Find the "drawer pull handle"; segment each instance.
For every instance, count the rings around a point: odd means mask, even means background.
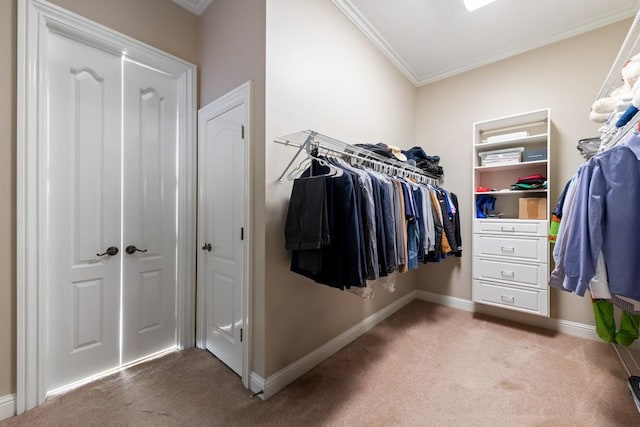
[[[513,303],[515,302],[515,298],[512,296],[508,296],[502,295],[501,297],[502,301],[506,302]]]
[[[501,231],[506,232],[515,232],[515,227],[509,227],[501,226]]]
[[[515,248],[511,247],[506,247],[502,246],[501,249],[504,252],[515,252]]]
[[[501,273],[502,276],[509,277],[514,277],[515,275],[515,273],[511,271],[506,271],[502,270]]]

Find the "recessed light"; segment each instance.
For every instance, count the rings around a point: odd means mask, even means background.
[[[496,0],[464,0],[464,2],[465,6],[468,11],[473,11],[489,4],[495,1]]]

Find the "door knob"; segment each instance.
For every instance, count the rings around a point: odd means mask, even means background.
[[[117,247],[113,246],[108,248],[107,249],[104,253],[97,253],[96,256],[105,256],[103,255],[116,256],[119,251]]]
[[[212,245],[210,243],[206,243],[202,248],[204,250],[211,252],[212,248]]]
[[[125,248],[125,252],[128,254],[133,254],[137,252],[147,252],[147,249],[142,250],[137,248],[135,245],[130,245]]]

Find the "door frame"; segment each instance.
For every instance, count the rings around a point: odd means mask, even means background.
[[[44,0],[19,0],[18,5],[17,141],[17,384],[17,414],[40,405],[46,400],[47,314],[47,286],[46,255],[43,249],[47,247],[47,212],[46,181],[48,170],[46,161],[48,148],[46,115],[45,70],[47,53],[46,32],[51,30],[85,43],[141,63],[178,79],[179,119],[178,140],[178,198],[177,315],[177,333],[176,342],[179,349],[193,347],[195,342],[194,329],[195,308],[196,154],[196,89],[197,73],[195,65],[159,50]]]
[[[252,325],[251,321],[253,294],[252,281],[252,235],[251,196],[253,175],[251,166],[253,134],[252,129],[252,113],[253,81],[248,81],[201,108],[198,112],[199,137],[198,146],[198,183],[203,178],[200,172],[205,170],[206,157],[203,152],[204,148],[200,138],[205,135],[205,127],[207,120],[214,118],[238,106],[243,106],[243,117],[245,149],[245,157],[244,208],[245,221],[244,228],[244,259],[242,288],[243,296],[242,304],[244,329],[242,345],[243,355],[241,374],[242,383],[246,389],[250,389],[250,380],[252,357]],[[199,266],[197,278],[197,307],[196,336],[197,348],[206,349],[206,291],[207,287],[205,282],[206,276]],[[198,185],[198,220],[197,228],[198,248],[207,240],[199,219],[205,219],[203,186]],[[198,250],[198,266],[204,265],[206,261],[204,251]]]

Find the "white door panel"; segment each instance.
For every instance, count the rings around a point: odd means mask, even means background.
[[[49,205],[47,254],[48,282],[48,326],[49,346],[47,388],[51,390],[119,365],[119,316],[121,251],[114,256],[97,256],[111,246],[119,247],[120,235],[120,109],[111,107],[121,105],[121,61],[118,57],[51,32],[49,36],[48,79],[48,201]]]
[[[49,183],[49,239],[47,264],[51,279],[48,291],[49,347],[47,386],[49,391],[176,345],[176,288],[177,100],[177,79],[158,72],[97,49],[55,34],[50,34],[48,63]],[[117,255],[97,256],[111,246],[119,248]],[[133,245],[147,252],[125,253],[126,245]]]
[[[176,345],[176,254],[177,242],[176,209],[177,181],[177,79],[132,62],[124,60],[124,134],[123,239],[123,251],[129,246],[134,246],[142,251],[123,255],[123,364]]]
[[[201,201],[202,215],[200,226],[204,228],[205,243],[211,243],[211,251],[205,252],[205,261],[202,267],[205,273],[207,301],[206,312],[206,348],[214,354],[237,373],[241,375],[243,355],[241,338],[243,323],[244,242],[242,238],[242,228],[244,227],[245,173],[244,167],[245,143],[241,133],[244,117],[244,106],[240,105],[226,112],[208,120],[203,124],[204,134],[200,135],[202,153],[205,157],[205,166],[201,174]]]

